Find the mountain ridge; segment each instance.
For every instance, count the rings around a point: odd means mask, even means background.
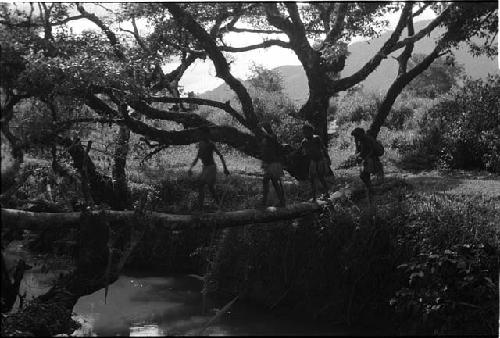
[[[365,41],[356,42],[348,46],[349,54],[345,67],[341,73],[342,77],[349,76],[362,67],[380,48],[393,31],[385,31],[380,37]],[[497,61],[482,55],[475,57],[468,52],[468,48],[465,43],[461,43],[458,48],[453,50],[457,64],[463,65],[465,74],[475,79],[480,78],[486,78],[489,73],[500,74]],[[284,65],[272,69],[281,73],[285,93],[297,104],[302,104],[307,100],[308,94],[307,78],[301,65]],[[380,65],[361,83],[365,91],[380,92],[387,90],[396,77],[398,66],[393,57],[401,52],[397,51],[382,61]],[[216,100],[226,101],[234,98],[234,93],[225,83],[213,89],[198,95],[199,97]],[[426,54],[431,52],[435,45],[434,41],[444,32],[444,28],[437,28],[428,36],[418,41],[415,45],[415,52]],[[419,30],[427,25],[430,21],[420,21],[415,24],[415,31]],[[248,81],[243,81],[244,85],[248,87]]]

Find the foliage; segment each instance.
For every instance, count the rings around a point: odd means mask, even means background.
[[[412,206],[405,217],[407,221],[397,239],[399,249],[406,253],[409,260],[397,267],[406,280],[390,302],[399,314],[401,320],[414,329],[426,334],[461,333],[493,333],[496,329],[495,321],[498,316],[498,230],[494,226],[499,220],[491,205],[493,201],[488,203],[478,198],[467,200],[442,196],[419,197],[416,201],[408,201]]]
[[[262,125],[269,123],[281,142],[290,144],[297,148],[300,144],[302,135],[301,128],[304,122],[296,118],[296,108],[290,98],[285,94],[281,77],[279,73],[275,71],[266,69],[263,66],[253,65],[249,79],[249,92],[252,97],[255,111]]]
[[[447,92],[456,84],[463,72],[463,66],[456,64],[453,55],[449,55],[444,58],[442,57],[435,60],[429,67],[429,68],[420,74],[408,84],[405,90],[417,96],[422,97],[434,98]],[[411,67],[422,62],[426,55],[420,54],[414,54],[409,61],[409,66]]]
[[[493,172],[500,172],[500,119],[500,76],[491,76],[486,80],[467,80],[463,87],[455,89],[425,115],[420,126],[422,138],[413,149],[413,153],[424,153],[445,165],[452,168],[458,168],[469,169],[473,168],[486,169]]]
[[[340,202],[317,218],[310,217],[288,224],[284,222],[264,227],[252,227],[236,231],[225,245],[227,251],[219,265],[216,277],[222,291],[237,293],[245,287],[250,298],[275,310],[299,312],[317,318],[354,323],[377,323],[388,332],[393,328],[401,334],[458,333],[490,334],[494,332],[498,311],[497,297],[498,279],[497,268],[498,242],[494,226],[499,220],[494,211],[494,201],[474,199],[464,201],[464,196],[428,195],[412,194],[402,182],[393,182],[379,192],[384,194],[383,200],[379,196],[377,220],[373,222],[367,213],[348,201]],[[394,310],[401,321],[394,321]]]
[[[348,92],[348,94],[338,98],[336,106],[337,114],[336,118],[338,126],[349,122],[358,123],[362,121],[371,121],[377,110],[382,100],[381,96],[374,93],[365,93],[361,90]]]

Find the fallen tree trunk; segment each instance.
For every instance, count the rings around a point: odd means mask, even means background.
[[[303,216],[321,211],[328,203],[320,201],[315,203],[311,202],[305,202],[293,204],[284,208],[246,209],[234,211],[187,215],[152,212],[147,212],[143,215],[152,226],[157,226],[166,228],[170,230],[176,230],[197,229],[206,227],[218,229],[257,223],[266,223],[283,220],[298,218]],[[35,230],[50,228],[68,227],[77,226],[80,219],[80,212],[60,213],[39,213],[13,209],[2,209],[1,213],[4,224],[15,225],[24,229]],[[127,221],[131,220],[134,215],[134,211],[123,211],[107,210],[105,211],[91,211],[92,215],[101,215],[110,221],[116,222]]]

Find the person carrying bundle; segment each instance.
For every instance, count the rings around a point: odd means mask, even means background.
[[[372,187],[370,178],[371,174],[376,174],[382,181],[384,176],[383,166],[379,159],[384,153],[384,148],[381,143],[365,132],[366,131],[362,128],[357,127],[351,133],[355,140],[356,149],[355,153],[358,163],[362,163],[362,168],[360,174],[361,179],[366,186],[371,195]]]

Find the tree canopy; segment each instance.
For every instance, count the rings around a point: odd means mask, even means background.
[[[494,54],[494,38],[497,32],[497,9],[494,3],[475,4],[459,2],[405,3],[363,2],[309,3],[124,3],[105,16],[93,14],[88,3],[33,3],[23,12],[8,4],[1,4],[0,11],[2,58],[2,132],[12,145],[17,157],[36,143],[52,144],[61,137],[68,137],[67,130],[87,123],[111,123],[142,136],[142,140],[154,151],[170,145],[182,145],[196,142],[200,136],[196,128],[202,125],[210,126],[214,140],[225,143],[254,157],[259,157],[258,140],[264,132],[255,94],[231,73],[230,54],[276,46],[292,50],[297,56],[308,78],[309,96],[294,118],[311,123],[326,141],[328,105],[330,97],[357,85],[379,66],[382,60],[396,52],[400,70],[380,106],[370,131],[376,136],[395,99],[410,82],[459,42],[467,41],[473,53]],[[217,76],[227,83],[240,102],[240,107],[233,107],[228,103],[181,95],[178,85],[187,68],[198,59],[210,59],[215,67]],[[339,77],[347,57],[347,45],[355,36],[374,37],[389,25],[383,16],[388,13],[397,13],[399,17],[396,27],[382,47],[366,64],[349,76]],[[35,139],[28,140],[10,127],[16,113],[18,103],[29,99],[34,110],[47,112],[41,114],[46,121]],[[437,27],[445,27],[445,32],[436,43],[434,51],[424,56],[414,57],[414,44]],[[196,107],[207,106],[219,109],[236,121],[234,126],[218,125],[197,114]],[[227,35],[243,33],[262,35],[262,43],[238,47],[228,45]],[[434,10],[436,17],[418,32],[413,30],[413,21],[426,9]],[[87,20],[99,29],[73,34],[66,24],[75,20]],[[171,121],[185,128],[162,128],[149,121]],[[175,60],[179,64],[173,71],[165,72],[164,64]],[[473,45],[471,38],[476,35],[484,37],[484,46]],[[138,27],[139,19],[147,22],[149,28],[145,34]],[[114,23],[128,24],[132,29],[119,28]],[[122,132],[122,142],[128,142],[127,133]],[[288,165],[289,172],[298,176],[292,165]]]

